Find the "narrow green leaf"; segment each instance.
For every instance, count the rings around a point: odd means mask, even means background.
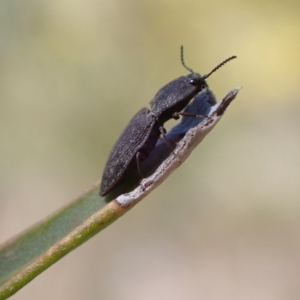
[[[221,102],[206,120],[195,127],[191,128],[177,145],[175,149],[171,154],[150,177],[146,178],[136,189],[127,194],[121,195],[107,204],[104,198],[100,198],[98,194],[99,187],[98,183],[74,201],[51,216],[37,224],[0,246],[0,300],[6,299],[12,295],[57,261],[109,225],[129,210],[171,174],[188,157],[191,152],[215,126],[221,118],[227,107],[236,96],[239,90],[235,89],[228,93]]]
[[[41,255],[54,244],[68,234],[95,212],[104,207],[106,203],[103,198],[100,198],[98,194],[99,185],[98,183],[83,195],[78,197],[76,200],[41,222],[36,224],[30,228],[16,236],[0,246],[0,285],[1,285],[10,280],[12,277],[29,263]],[[2,294],[0,294],[0,299],[6,299],[2,298]]]

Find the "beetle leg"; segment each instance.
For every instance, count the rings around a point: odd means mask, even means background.
[[[160,126],[159,129],[162,136],[166,144],[170,150],[172,152],[174,149],[170,143],[167,137],[166,136],[166,129],[162,126]]]
[[[179,116],[196,117],[207,118],[207,116],[194,114],[190,113],[180,112],[175,112],[173,115],[173,117],[175,120],[179,119]]]

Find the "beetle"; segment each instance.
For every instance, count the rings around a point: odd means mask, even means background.
[[[154,148],[149,155],[140,165],[141,173],[146,177],[150,176],[171,153],[177,144],[184,136],[188,130],[196,126],[204,120],[210,113],[213,108],[217,103],[216,99],[212,92],[207,88],[198,93],[193,100],[184,110],[184,113],[191,115],[197,115],[200,117],[194,118],[185,116],[167,133],[165,138],[159,138]],[[112,189],[106,197],[104,201],[108,202],[114,199],[120,195],[132,191],[139,183],[141,177],[137,169],[126,170],[122,177]],[[167,138],[168,144],[165,143]]]
[[[237,57],[233,56],[224,61],[212,70],[209,74],[202,76],[186,66],[184,62],[183,53],[183,48],[181,45],[181,59],[182,65],[191,73],[185,76],[182,76],[170,82],[159,90],[150,103],[150,109],[145,107],[136,113],[122,133],[112,150],[108,159],[103,173],[100,191],[100,196],[105,196],[124,178],[133,170],[137,170],[141,178],[143,178],[140,168],[140,164],[149,156],[160,136],[165,137],[166,131],[163,126],[165,122],[173,118],[178,119],[180,115],[187,116],[196,116],[198,115],[180,113],[196,95],[202,90],[208,87],[205,79],[226,63]],[[164,140],[168,143],[167,139]]]

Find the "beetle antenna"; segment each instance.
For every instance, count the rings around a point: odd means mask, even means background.
[[[211,72],[206,75],[202,76],[203,79],[205,79],[209,77],[209,76],[220,68],[225,64],[230,61],[238,57],[236,56],[232,56],[228,58],[221,63],[212,70]]]
[[[184,49],[182,44],[181,47],[181,62],[182,64],[189,72],[194,73],[194,72],[191,68],[187,67],[184,61]]]

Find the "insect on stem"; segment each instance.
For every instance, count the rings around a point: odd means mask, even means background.
[[[120,192],[119,187],[120,189],[126,180],[131,180],[133,174],[139,175],[142,180],[143,174],[142,164],[154,150],[157,142],[162,135],[171,153],[174,149],[168,140],[164,128],[164,123],[173,118],[178,119],[180,115],[188,117],[204,117],[206,116],[196,115],[186,112],[182,112],[197,94],[207,87],[205,79],[222,66],[229,61],[235,58],[235,56],[228,58],[211,71],[208,75],[201,76],[186,65],[184,61],[184,49],[181,45],[181,63],[191,74],[177,78],[173,80],[161,88],[150,102],[150,109],[145,107],[139,110],[132,118],[115,144],[108,159],[103,173],[100,191],[100,196],[105,196],[114,191]]]

